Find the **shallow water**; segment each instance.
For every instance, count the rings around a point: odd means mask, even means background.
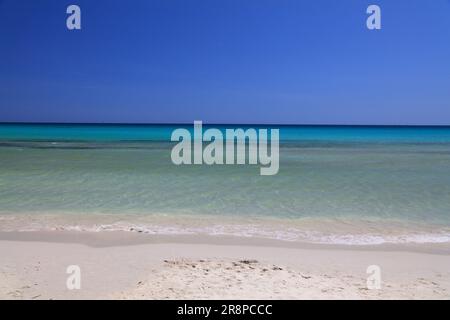
[[[394,242],[450,242],[450,128],[410,127],[280,127],[280,170],[276,176],[259,176],[259,165],[174,166],[170,158],[172,143],[168,142],[173,126],[54,126],[0,125],[0,230],[65,229],[96,230],[127,230],[154,233],[203,233],[269,237],[291,240],[356,244]]]

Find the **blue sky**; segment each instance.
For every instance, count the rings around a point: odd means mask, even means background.
[[[52,122],[188,123],[198,120],[211,123],[343,124],[450,124],[450,1],[446,0],[309,0],[152,0],[114,1],[0,0],[0,121]],[[372,32],[366,28],[366,9],[369,4],[378,4],[382,11],[382,30]],[[70,31],[66,28],[66,7],[71,4],[79,4],[82,12],[82,30]]]

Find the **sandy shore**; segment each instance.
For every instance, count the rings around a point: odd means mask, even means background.
[[[409,246],[390,246],[360,247],[295,244],[291,242],[242,238],[224,238],[207,236],[189,237],[167,237],[131,234],[124,232],[85,233],[53,232],[43,233],[33,232],[11,233],[0,233],[0,299],[7,299],[333,299],[450,299],[450,254],[447,247]],[[81,273],[81,289],[69,290],[65,284],[69,276],[66,272],[69,265],[79,265]],[[381,289],[368,289],[366,269],[371,265],[379,265],[381,273]]]

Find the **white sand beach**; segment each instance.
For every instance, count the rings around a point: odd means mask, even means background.
[[[296,244],[284,241],[266,240],[232,237],[169,237],[142,235],[119,232],[88,233],[84,232],[2,232],[0,236],[0,299],[7,299],[430,299],[450,299],[450,255],[447,247],[412,246],[335,246]],[[65,284],[69,275],[66,271],[69,265],[78,265],[81,271],[81,289],[69,290]],[[381,271],[381,289],[368,289],[366,269],[370,265],[378,265]]]

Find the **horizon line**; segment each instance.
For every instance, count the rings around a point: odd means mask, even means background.
[[[222,126],[226,125],[239,126],[239,125],[244,126],[283,126],[287,127],[292,126],[308,126],[312,127],[316,126],[326,127],[324,126],[333,127],[408,127],[450,127],[450,124],[323,124],[319,123],[311,124],[291,124],[269,123],[231,123],[209,122],[203,122],[203,125],[217,125]],[[173,125],[193,125],[194,121],[190,122],[150,122],[146,123],[118,122],[46,122],[12,121],[0,121],[0,125],[84,125],[88,126],[91,125],[106,125],[104,126],[123,125],[133,126],[158,125],[164,126]],[[194,120],[198,122],[202,120]]]

